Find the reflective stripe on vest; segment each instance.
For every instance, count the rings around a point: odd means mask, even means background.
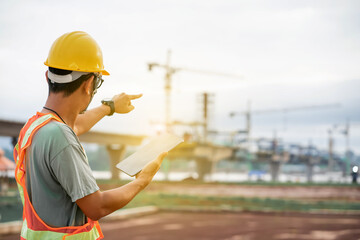
[[[101,239],[100,236],[99,232],[96,227],[92,228],[89,232],[85,232],[77,233],[73,235],[65,233],[61,233],[52,231],[36,231],[32,230],[27,227],[26,220],[24,220],[24,222],[23,226],[21,230],[21,235],[20,235],[22,239],[45,239],[49,240],[56,239],[77,240],[92,240]]]
[[[20,132],[18,143],[14,149],[14,158],[16,162],[15,176],[23,205],[23,224],[21,232],[21,239],[51,239],[58,240],[56,239],[69,240],[88,239],[93,240],[102,239],[103,235],[99,223],[88,218],[88,222],[81,226],[74,226],[54,228],[47,225],[36,213],[32,205],[27,192],[25,180],[26,179],[25,174],[26,174],[25,167],[25,158],[26,148],[30,146],[33,137],[37,130],[53,120],[61,122],[59,118],[51,114],[38,113],[36,115],[29,119]]]

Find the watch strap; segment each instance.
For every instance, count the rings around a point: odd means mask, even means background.
[[[102,100],[101,103],[105,105],[109,106],[111,111],[110,112],[108,115],[108,116],[112,116],[114,114],[115,110],[114,102],[111,100]]]

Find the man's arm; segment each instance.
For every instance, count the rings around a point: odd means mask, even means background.
[[[123,207],[128,203],[143,189],[149,184],[155,174],[159,169],[162,162],[167,153],[163,153],[155,160],[146,165],[142,171],[138,173],[135,180],[121,187],[102,192],[101,191],[97,191],[94,193],[86,196],[76,201],[77,205],[79,206],[86,216],[93,220],[98,220],[103,217]]]
[[[74,131],[78,136],[89,131],[93,126],[105,116],[110,113],[110,106],[102,105],[87,111],[83,114],[79,114],[75,122]],[[128,95],[124,93],[116,95],[111,99],[114,101],[115,111],[117,113],[128,113],[134,109],[134,107],[131,103],[131,99],[132,100],[142,97],[142,94],[134,95]]]
[[[97,107],[90,110],[88,110],[84,113],[83,114],[79,114],[75,122],[74,131],[78,136],[89,131],[93,126],[105,116],[110,113],[110,109],[109,107],[104,105],[101,105]]]

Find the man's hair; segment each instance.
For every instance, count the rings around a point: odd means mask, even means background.
[[[92,73],[88,73],[90,74],[83,75],[75,81],[67,83],[60,83],[52,82],[51,79],[47,78],[47,80],[49,88],[49,94],[52,93],[58,93],[62,92],[65,97],[69,96],[79,88],[83,82],[87,81],[92,75]],[[72,73],[72,72],[73,71],[60,69],[49,67],[49,71],[55,74],[60,75],[66,75]]]

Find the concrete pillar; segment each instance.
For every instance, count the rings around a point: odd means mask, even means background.
[[[313,165],[311,162],[307,162],[306,165],[307,168],[306,169],[307,182],[310,183],[312,182],[313,172],[314,163]]]
[[[198,180],[203,181],[204,181],[205,177],[205,175],[211,173],[212,165],[212,163],[206,159],[196,159],[197,169],[198,176]]]
[[[211,172],[210,170],[211,177],[211,181],[215,181],[215,180],[214,176],[217,170],[217,162],[213,161],[209,164],[211,164]]]
[[[108,145],[107,148],[110,158],[110,163],[111,179],[114,180],[119,180],[120,178],[119,173],[120,175],[120,170],[116,168],[116,166],[123,158],[126,151],[126,145]]]
[[[274,183],[274,181],[278,181],[278,178],[280,169],[280,165],[281,165],[279,161],[271,161],[270,164],[270,169],[271,179]]]

